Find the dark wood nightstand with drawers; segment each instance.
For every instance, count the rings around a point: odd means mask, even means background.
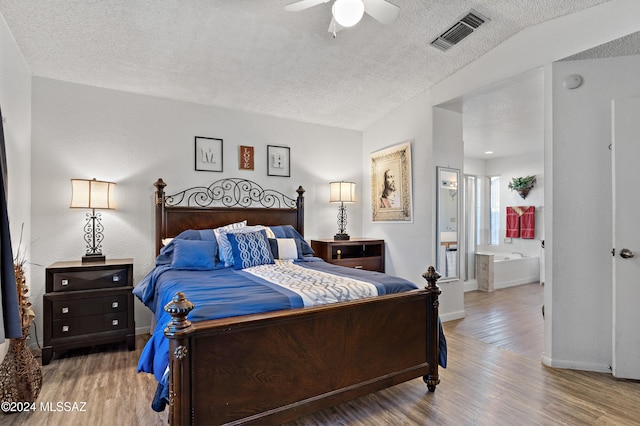
[[[311,243],[312,249],[315,251],[315,255],[330,263],[343,266],[354,268],[380,272],[385,272],[385,240],[362,238],[346,240],[336,240],[332,239],[312,240]]]
[[[135,329],[133,295],[133,259],[111,259],[103,262],[83,263],[79,261],[57,262],[46,268],[46,292],[43,296],[44,330],[44,345],[42,351],[42,365],[48,365],[54,352],[60,352],[75,348],[126,341],[129,350],[135,350]]]

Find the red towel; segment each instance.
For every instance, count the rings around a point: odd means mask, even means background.
[[[520,238],[520,217],[515,208],[511,207],[506,207],[506,238]]]
[[[520,224],[521,232],[521,238],[526,239],[535,239],[535,206],[530,206],[528,207],[524,207],[524,211],[521,215],[520,219],[521,225]]]

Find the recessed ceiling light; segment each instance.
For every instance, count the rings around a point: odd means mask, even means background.
[[[485,151],[485,154],[489,155],[494,153],[492,152],[494,151]]]

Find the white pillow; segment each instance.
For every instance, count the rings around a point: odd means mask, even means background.
[[[246,220],[230,224],[220,227],[214,229],[213,231],[217,241],[218,245],[218,257],[221,262],[224,262],[223,243],[221,243],[221,240],[225,239],[225,241],[229,247],[229,254],[230,252],[230,245],[226,236],[221,237],[221,231],[225,231],[245,227],[247,222]]]
[[[173,239],[174,238],[165,238],[161,240],[163,246],[167,246]]]
[[[275,234],[274,233],[271,229],[270,227],[266,226],[265,229],[267,237],[268,238],[272,238],[272,239],[276,238]]]
[[[282,238],[276,239],[278,254],[278,259],[283,259],[285,260],[290,259],[294,259],[292,260],[298,259],[298,252],[296,244],[295,239],[291,238]]]

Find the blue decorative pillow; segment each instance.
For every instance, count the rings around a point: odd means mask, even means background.
[[[275,263],[267,239],[266,232],[264,229],[259,231],[246,233],[228,233],[227,236],[232,248],[233,260],[233,268],[237,270],[259,265]]]
[[[170,264],[172,263],[175,244],[174,246],[175,241],[182,240],[195,240],[199,241],[204,240],[212,240],[217,248],[217,242],[213,230],[210,229],[206,230],[196,230],[191,229],[180,232],[180,234],[175,237],[170,239],[161,249],[159,254],[156,259],[156,266]]]
[[[215,263],[216,245],[215,241],[210,240],[206,241],[192,240],[174,239],[172,243],[174,247],[171,265],[173,269],[200,270],[211,270],[215,268]]]
[[[221,262],[226,262],[225,255],[231,255],[231,249],[226,236],[225,232],[234,229],[242,228],[246,226],[247,221],[245,219],[244,221],[233,223],[220,227],[216,228],[213,230],[218,246],[218,260]]]
[[[303,258],[301,246],[300,241],[293,238],[270,238],[268,239],[272,254],[275,259],[301,259]]]
[[[260,230],[264,230],[266,228],[261,225],[255,225],[253,226],[247,226],[226,230],[222,229],[219,233],[219,241],[218,239],[219,247],[219,255],[221,252],[224,259],[224,263],[225,267],[234,266],[234,256],[233,256],[231,244],[228,238],[228,234],[249,233],[256,232]]]
[[[282,225],[278,226],[270,226],[270,228],[274,234],[276,238],[293,238],[300,242],[302,255],[314,255],[315,253],[311,247],[304,239],[296,230],[292,225]]]

